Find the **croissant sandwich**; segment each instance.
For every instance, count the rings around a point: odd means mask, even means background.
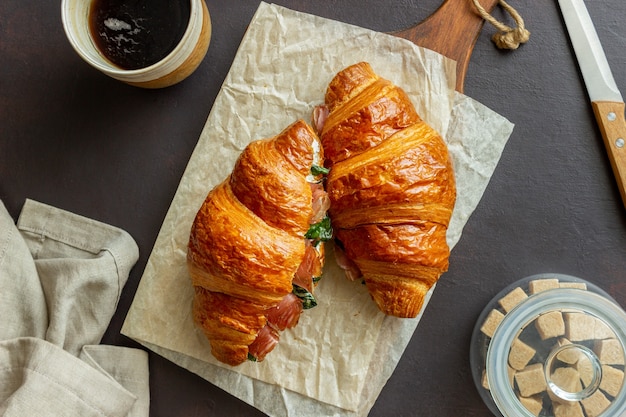
[[[323,167],[323,152],[316,134],[308,124],[299,120],[273,138],[258,140],[249,144],[238,158],[231,174],[220,184],[208,193],[192,224],[187,254],[187,263],[195,293],[192,310],[194,321],[210,342],[212,354],[220,361],[230,365],[237,365],[247,360],[260,361],[278,344],[280,332],[297,324],[302,310],[316,305],[313,291],[321,275],[324,262],[323,242],[333,236],[328,215],[329,200],[321,182],[327,172]]]
[[[390,82],[376,75],[369,64],[362,62],[344,69],[331,80],[325,96],[325,105],[315,108],[313,122],[320,136],[326,158],[326,166],[330,168],[326,187],[331,203],[329,212],[335,232],[337,261],[351,279],[362,278],[382,313],[400,317],[416,317],[423,305],[425,295],[448,267],[449,250],[446,240],[446,234],[456,197],[454,173],[446,145],[438,133],[421,119],[404,91]]]

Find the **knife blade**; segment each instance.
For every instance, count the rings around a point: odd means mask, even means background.
[[[624,205],[626,206],[626,123],[624,116],[625,104],[621,94],[616,84],[606,57],[590,16],[583,0],[558,0],[568,32],[588,93],[592,108],[602,136]]]

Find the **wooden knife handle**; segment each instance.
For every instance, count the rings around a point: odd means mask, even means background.
[[[626,123],[624,115],[625,105],[623,102],[617,102],[597,101],[592,103],[592,107],[603,138],[610,161],[618,186],[622,199],[623,204],[626,206],[626,192],[625,188],[626,182]]]

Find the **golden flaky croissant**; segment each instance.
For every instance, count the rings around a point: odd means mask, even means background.
[[[227,179],[210,191],[195,218],[191,229],[187,255],[187,262],[194,288],[193,319],[209,340],[213,354],[218,360],[231,365],[237,365],[248,359],[260,361],[278,342],[280,331],[296,325],[302,310],[314,306],[313,289],[321,275],[324,261],[323,240],[330,239],[332,232],[326,212],[330,202],[321,182],[324,173],[323,154],[317,136],[310,126],[299,120],[275,137],[252,142],[244,149]]]
[[[331,201],[330,215],[336,235],[338,262],[351,279],[362,277],[373,299],[385,314],[401,317],[415,317],[421,309],[427,292],[448,267],[449,250],[446,240],[446,233],[456,197],[455,179],[447,148],[440,135],[421,119],[404,91],[390,82],[376,75],[369,64],[361,62],[344,69],[333,78],[326,91],[325,104],[314,111],[314,124],[320,135],[330,173],[327,179],[327,191]]]

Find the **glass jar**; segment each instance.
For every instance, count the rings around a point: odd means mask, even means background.
[[[483,400],[496,416],[511,417],[537,416],[574,417],[619,416],[626,415],[626,391],[624,381],[624,362],[626,342],[626,313],[604,290],[582,279],[562,274],[539,274],[522,279],[505,288],[490,301],[479,317],[473,332],[470,351],[470,359],[474,381]]]

